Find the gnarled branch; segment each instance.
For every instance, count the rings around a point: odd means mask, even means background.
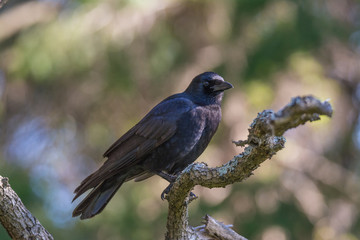
[[[199,233],[189,226],[188,221],[188,206],[192,199],[188,197],[190,192],[196,185],[198,185],[210,188],[219,187],[223,187],[236,182],[240,182],[249,177],[255,169],[259,167],[261,163],[270,158],[277,152],[283,148],[286,140],[283,136],[284,132],[289,129],[294,128],[309,121],[319,120],[321,115],[332,116],[332,107],[327,101],[322,102],[311,96],[293,98],[289,104],[279,111],[275,113],[271,110],[266,110],[258,114],[250,126],[247,140],[243,141],[234,142],[236,145],[243,146],[247,145],[242,153],[236,156],[227,163],[219,167],[210,168],[204,163],[194,163],[187,167],[179,176],[166,197],[169,203],[169,210],[167,222],[167,228],[166,239],[203,239]],[[216,239],[223,239],[220,236]]]
[[[12,239],[19,239],[17,240],[26,239],[34,239],[53,240],[53,237],[51,235],[40,223],[26,208],[18,196],[13,190],[10,186],[8,182],[8,178],[0,177],[0,221]]]

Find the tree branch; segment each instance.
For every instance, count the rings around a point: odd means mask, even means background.
[[[232,225],[229,226],[219,222],[210,216],[206,214],[204,221],[205,225],[194,228],[197,232],[201,239],[211,239],[232,240],[247,240],[247,239],[241,236],[231,229]]]
[[[26,208],[18,196],[13,190],[10,186],[8,182],[8,178],[0,177],[0,221],[12,239],[18,239],[16,240],[25,239],[37,239],[52,240],[53,238],[51,235],[40,223]]]
[[[249,177],[255,169],[259,167],[261,163],[270,158],[283,148],[286,140],[283,136],[284,132],[289,129],[294,128],[309,121],[319,120],[321,115],[332,116],[332,107],[327,101],[322,102],[311,96],[293,98],[289,104],[279,111],[275,113],[271,110],[265,110],[258,115],[250,126],[247,140],[234,142],[238,146],[246,146],[243,152],[236,156],[227,163],[219,167],[210,168],[204,163],[195,163],[188,166],[178,177],[166,198],[169,203],[169,210],[167,222],[167,228],[166,239],[203,239],[188,223],[188,206],[192,199],[189,196],[190,191],[197,185],[210,188],[219,187],[223,187],[236,182],[240,182]],[[221,237],[216,239],[226,239]]]

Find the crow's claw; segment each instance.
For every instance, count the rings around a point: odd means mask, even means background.
[[[170,192],[171,188],[173,185],[173,183],[170,183],[164,190],[161,195],[161,199],[163,200],[167,197],[164,195],[166,195]]]
[[[190,192],[190,198],[197,198],[197,196],[192,192]]]
[[[190,202],[198,198],[193,192],[190,192],[189,197],[189,202]]]

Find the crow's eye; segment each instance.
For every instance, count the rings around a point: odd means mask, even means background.
[[[223,83],[223,81],[221,80],[216,80],[218,79],[212,81],[212,85],[219,85]]]
[[[204,87],[207,87],[211,84],[207,81],[204,81],[203,84]]]

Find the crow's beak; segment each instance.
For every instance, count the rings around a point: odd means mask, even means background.
[[[223,91],[234,87],[233,86],[231,83],[224,81],[220,84],[219,84],[212,86],[213,91]]]

